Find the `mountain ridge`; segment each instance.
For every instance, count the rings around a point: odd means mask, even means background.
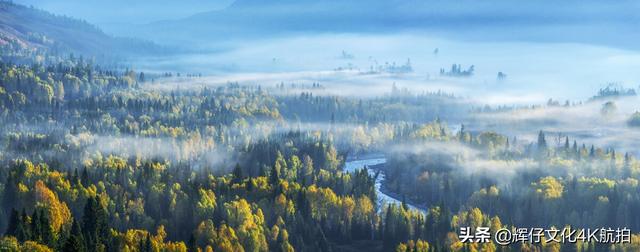
[[[0,1],[0,45],[6,51],[21,51],[25,52],[34,51],[51,54],[76,54],[85,56],[106,58],[111,57],[119,57],[136,53],[150,53],[161,50],[159,46],[151,42],[138,39],[118,37],[114,37],[105,33],[98,27],[83,20],[58,15],[42,10],[6,1]]]
[[[463,0],[453,1],[436,0],[422,1],[413,0],[405,1],[389,0],[365,1],[307,0],[298,1],[287,0],[261,1],[257,0],[237,0],[224,9],[199,13],[183,19],[155,22],[138,28],[135,32],[157,40],[169,41],[176,40],[180,43],[196,42],[215,43],[215,40],[241,38],[259,38],[269,35],[311,33],[377,33],[400,32],[407,30],[421,30],[429,33],[462,36],[484,30],[493,33],[489,38],[513,40],[550,40],[558,42],[595,42],[621,47],[627,47],[634,44],[630,41],[638,36],[628,34],[639,30],[633,23],[640,22],[640,17],[634,13],[640,7],[639,3],[625,0],[608,4],[593,0],[581,1],[574,0],[562,1],[545,0],[530,2],[500,0],[480,1]],[[630,31],[626,34],[613,33],[610,27],[615,27],[621,31]],[[587,24],[597,28],[593,30],[587,29]],[[612,37],[606,41],[604,37]]]

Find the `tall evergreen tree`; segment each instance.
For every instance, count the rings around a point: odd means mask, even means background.
[[[51,224],[51,217],[45,209],[41,210],[40,218],[41,224],[40,222],[41,231],[42,243],[47,245],[50,247],[54,247],[55,245],[55,237],[53,227]]]
[[[233,180],[232,182],[236,184],[239,183],[241,183],[243,179],[244,179],[242,170],[239,164],[240,163],[236,163],[236,164],[233,170]]]
[[[270,180],[269,180],[271,185],[278,185],[279,183],[280,176],[279,171],[276,167],[277,166],[273,165],[270,174]]]
[[[544,158],[547,154],[548,150],[547,142],[546,141],[544,132],[541,130],[538,135],[537,148],[536,157],[540,159]]]
[[[147,233],[144,244],[141,251],[144,252],[151,252],[153,251],[152,246],[151,238],[149,233]]]
[[[2,206],[4,211],[7,212],[11,210],[11,208],[16,207],[15,205],[16,199],[16,195],[18,195],[17,183],[15,180],[13,175],[9,175],[6,180],[6,182],[4,185],[4,190],[2,200]]]
[[[103,242],[107,240],[108,236],[108,225],[107,221],[106,210],[101,206],[99,195],[94,197],[89,197],[85,206],[82,225],[82,229],[85,241],[86,249],[90,251],[96,250]]]
[[[28,216],[26,212],[23,208],[22,212],[18,225],[16,228],[16,235],[15,233],[16,238],[20,241],[24,241],[32,239],[31,238],[31,231],[28,221],[27,223]]]
[[[72,228],[70,233],[68,237],[63,245],[62,250],[64,252],[84,252],[86,251],[85,247],[85,243],[83,237],[80,225],[77,221],[73,220],[72,223]]]
[[[187,245],[187,252],[197,252],[198,250],[195,237],[193,233],[190,236],[188,241],[186,245]]]
[[[21,225],[22,220],[21,219],[20,213],[14,208],[12,208],[7,228],[4,234],[6,236],[16,236],[18,230],[18,226]]]
[[[31,217],[30,229],[31,233],[31,238],[29,239],[42,243],[42,228],[41,223],[42,225],[41,216],[41,212],[38,207],[33,213]]]
[[[547,149],[547,143],[546,141],[544,132],[541,130],[540,132],[539,130],[537,145],[538,143],[538,150],[542,151]]]

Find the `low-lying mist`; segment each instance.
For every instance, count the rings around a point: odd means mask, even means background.
[[[451,172],[457,176],[469,177],[478,179],[482,178],[495,180],[494,182],[502,186],[507,185],[519,173],[523,173],[540,168],[539,162],[531,159],[515,160],[508,160],[492,159],[485,153],[477,149],[472,148],[467,145],[456,142],[445,142],[433,141],[416,144],[404,144],[393,146],[390,150],[391,157],[395,160],[400,160],[420,166],[410,169],[423,169],[430,170],[434,172]],[[423,175],[428,177],[428,173]]]
[[[548,142],[556,146],[564,145],[566,135],[570,138],[571,145],[575,139],[580,144],[593,145],[604,148],[614,148],[619,151],[632,152],[637,154],[638,144],[640,140],[640,128],[629,126],[629,121],[633,113],[640,110],[640,99],[636,96],[628,97],[612,97],[608,99],[597,99],[579,104],[567,106],[560,105],[517,109],[495,112],[476,113],[466,127],[472,130],[492,130],[510,136],[516,136],[522,140],[535,141],[539,130],[546,132]],[[605,110],[605,105],[609,102],[609,108]]]
[[[389,90],[393,83],[416,92],[440,90],[469,98],[482,104],[521,104],[542,103],[551,98],[558,100],[585,100],[608,83],[614,82],[633,87],[640,76],[637,70],[640,65],[640,56],[638,52],[586,44],[535,42],[451,40],[412,33],[399,33],[386,35],[338,34],[291,35],[286,37],[239,42],[224,46],[212,53],[199,53],[155,58],[133,62],[142,70],[156,72],[178,71],[183,73],[200,74],[212,77],[195,82],[204,82],[252,84],[266,85],[293,82],[319,83],[328,86],[345,88],[339,93],[363,95],[379,95],[381,90]],[[441,70],[450,71],[453,64],[459,64],[464,71],[474,65],[472,75],[455,77],[442,75]],[[394,67],[400,67],[408,64],[412,71],[401,71]],[[179,82],[177,86],[189,86],[189,83]]]

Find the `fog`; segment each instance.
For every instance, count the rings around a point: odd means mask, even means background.
[[[203,73],[205,78],[173,78],[159,80],[145,88],[160,90],[173,90],[225,85],[230,82],[253,86],[271,87],[284,83],[288,88],[284,95],[296,95],[303,91],[310,91],[317,95],[330,95],[364,97],[388,96],[394,86],[416,94],[439,91],[453,95],[475,107],[490,106],[520,106],[543,105],[550,99],[584,105],[569,108],[557,107],[477,115],[469,120],[471,130],[491,130],[510,136],[533,141],[539,130],[547,131],[549,139],[567,135],[581,143],[630,151],[636,149],[640,134],[626,125],[627,118],[638,109],[636,97],[618,101],[616,114],[603,118],[599,110],[605,101],[586,102],[602,88],[613,82],[625,88],[637,88],[640,80],[640,54],[636,51],[589,44],[537,42],[487,42],[445,39],[412,33],[384,34],[341,34],[304,35],[242,42],[218,52],[202,54],[182,55],[136,62],[142,69],[158,72],[176,70],[185,73]],[[467,77],[453,77],[440,75],[440,69],[450,70],[452,64],[460,64],[463,69],[474,66],[474,75]],[[400,66],[410,60],[411,72],[370,72],[386,64]],[[313,83],[319,83],[324,89],[307,90]],[[504,73],[506,77],[498,80],[498,72]]]
[[[116,34],[148,39],[160,44],[178,45],[183,51],[142,58],[130,58],[127,64],[138,70],[159,74],[167,72],[204,76],[199,78],[160,78],[144,84],[142,88],[155,91],[187,90],[221,86],[229,83],[270,88],[270,92],[279,95],[296,95],[319,83],[323,88],[310,90],[316,95],[331,95],[368,98],[388,95],[394,87],[416,94],[427,92],[441,92],[452,95],[474,107],[522,106],[543,105],[550,99],[579,105],[568,107],[545,107],[493,113],[480,113],[472,116],[467,123],[471,130],[490,130],[532,141],[539,130],[543,130],[556,140],[565,135],[587,144],[633,150],[640,134],[626,125],[626,120],[636,109],[637,97],[616,101],[618,111],[605,117],[599,112],[604,101],[586,102],[601,88],[613,82],[627,88],[637,88],[640,80],[640,54],[637,47],[636,2],[623,0],[610,5],[595,1],[582,1],[578,9],[575,2],[540,1],[527,4],[498,0],[484,2],[464,1],[419,1],[328,2],[278,0],[265,2],[248,0],[207,2],[194,0],[179,3],[140,1],[125,4],[119,1],[109,3],[96,1],[74,2],[20,0],[19,2],[63,14],[87,19]],[[473,73],[461,76],[442,74],[450,71],[453,64],[458,64],[463,71],[473,66]],[[282,91],[272,88],[281,84],[292,87]],[[381,10],[388,11],[387,15],[378,15]],[[281,128],[291,129],[295,123]]]
[[[495,179],[501,186],[511,182],[512,179],[518,174],[528,170],[539,169],[540,166],[538,162],[530,159],[514,160],[501,160],[488,158],[485,153],[457,142],[428,142],[420,144],[400,145],[394,146],[390,150],[396,160],[410,160],[417,165],[422,166],[428,166],[433,165],[446,167],[456,174],[468,176],[472,178],[488,178]]]
[[[632,152],[637,154],[638,143],[640,139],[640,129],[628,126],[628,121],[633,113],[640,110],[640,99],[636,96],[619,98],[599,99],[568,107],[562,106],[547,106],[535,108],[518,109],[501,112],[481,113],[476,114],[467,127],[473,130],[492,130],[510,136],[514,136],[534,142],[540,129],[547,133],[547,142],[557,146],[564,145],[564,136],[569,136],[571,143],[575,140],[580,144],[593,145],[605,148],[614,148],[619,151]],[[610,101],[615,104],[615,110],[603,114],[602,108],[605,103]]]
[[[324,85],[353,86],[347,94],[378,95],[394,83],[415,92],[440,90],[468,98],[482,104],[498,105],[543,103],[550,98],[558,100],[585,100],[607,83],[614,82],[630,87],[638,86],[640,59],[637,44],[637,1],[618,1],[606,4],[598,1],[538,1],[525,4],[502,0],[476,1],[463,0],[457,1],[293,1],[283,0],[261,1],[248,0],[188,1],[95,1],[17,0],[17,2],[58,13],[88,20],[118,36],[129,36],[179,48],[178,52],[161,54],[146,58],[132,57],[127,64],[143,71],[195,73],[213,77],[209,82],[247,82],[264,86],[274,82],[319,82]],[[413,72],[364,76],[357,74],[388,65],[403,66],[409,59]],[[452,64],[460,64],[462,68],[475,67],[473,75],[465,78],[440,76],[440,69],[450,70]],[[348,69],[351,73],[330,73],[336,69]],[[498,80],[499,71],[507,76]],[[369,83],[366,90],[357,88]]]
[[[365,90],[358,88],[358,93],[364,95],[379,95],[381,91],[389,90],[393,83],[413,91],[442,91],[469,98],[483,104],[499,105],[504,104],[543,104],[547,99],[580,101],[591,97],[600,88],[613,81],[629,87],[635,87],[640,76],[640,54],[634,51],[582,44],[519,42],[479,42],[447,40],[412,34],[374,35],[342,34],[325,34],[238,43],[234,48],[207,54],[179,55],[166,58],[156,58],[134,63],[142,69],[159,72],[176,70],[185,73],[200,73],[211,76],[196,83],[214,83],[237,82],[241,84],[266,85],[295,82],[311,83],[317,82],[323,85],[345,87],[350,95],[349,88],[367,86]],[[413,71],[408,73],[361,74],[386,64],[405,65],[409,59]],[[452,64],[460,64],[464,70],[472,64],[476,69],[471,77],[446,77],[440,75],[440,69],[450,70]],[[498,81],[497,72],[503,72],[507,77]]]
[[[67,135],[65,140],[67,144],[84,150],[84,160],[91,160],[100,157],[106,158],[111,155],[128,158],[151,159],[176,163],[179,162],[187,162],[193,165],[195,169],[206,167],[210,170],[222,173],[229,172],[233,166],[237,163],[237,156],[227,149],[223,147],[217,147],[211,142],[202,141],[199,139],[190,139],[182,140],[167,138],[120,136],[96,135],[86,133],[82,133],[77,135]]]

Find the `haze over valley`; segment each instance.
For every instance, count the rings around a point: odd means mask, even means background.
[[[638,1],[587,1],[429,0],[425,1],[251,0],[122,1],[0,0],[0,251],[182,251],[187,252],[242,251],[636,251],[640,248],[640,217],[634,214],[640,206],[640,49]],[[559,242],[545,236],[542,242],[500,241],[497,231],[508,232],[537,227],[547,229],[564,228],[560,233],[570,235],[581,229],[617,230],[618,240],[589,240],[584,237],[574,243]],[[465,239],[464,231],[481,232],[485,227],[490,233],[487,241]]]

